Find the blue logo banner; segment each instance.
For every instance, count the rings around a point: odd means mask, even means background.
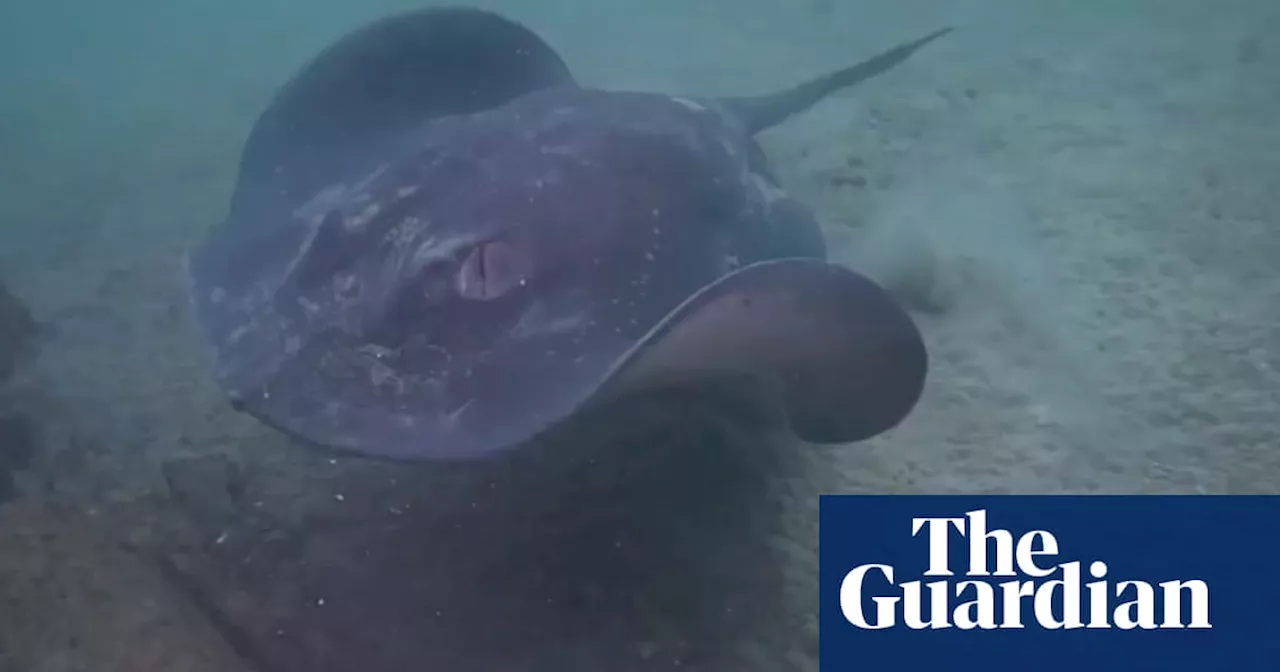
[[[820,651],[822,672],[865,670],[954,670],[1132,672],[1280,671],[1280,496],[823,496],[820,517]]]

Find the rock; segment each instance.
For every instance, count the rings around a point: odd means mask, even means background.
[[[8,380],[14,373],[19,362],[33,353],[35,341],[40,330],[26,305],[0,283],[0,383]]]
[[[0,504],[15,497],[17,492],[11,472],[26,468],[30,463],[36,450],[37,434],[32,422],[24,415],[0,415]]]
[[[7,469],[19,469],[26,468],[30,463],[34,455],[37,438],[37,432],[30,419],[22,415],[0,415],[0,470]]]

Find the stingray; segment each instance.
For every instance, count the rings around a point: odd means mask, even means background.
[[[926,379],[927,351],[914,321],[882,287],[860,273],[829,261],[821,229],[809,210],[782,190],[754,136],[837,91],[886,71],[947,30],[898,46],[868,60],[770,96],[719,98],[603,90],[578,84],[556,52],[529,28],[502,16],[475,8],[430,8],[384,18],[348,34],[323,50],[280,89],[248,134],[227,216],[186,255],[194,317],[212,353],[215,377],[235,408],[307,444],[370,456],[414,461],[485,458],[519,446],[608,402],[659,390],[718,384],[756,391],[785,416],[794,435],[812,444],[867,440],[900,424],[918,402]]]

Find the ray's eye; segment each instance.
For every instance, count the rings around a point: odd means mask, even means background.
[[[480,300],[494,300],[525,284],[532,269],[531,258],[524,247],[508,240],[492,240],[473,247],[459,267],[456,284],[458,293],[463,299]]]

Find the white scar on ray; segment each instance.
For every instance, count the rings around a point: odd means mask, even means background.
[[[669,99],[695,112],[704,112],[708,109],[700,104],[686,98],[673,96]]]
[[[463,414],[473,405],[475,400],[473,399],[466,402],[456,409],[446,414],[445,419],[449,425],[456,425]]]
[[[572,332],[580,328],[585,321],[585,315],[579,311],[557,314],[543,302],[533,302],[521,316],[516,325],[509,330],[508,336],[515,339],[521,339],[541,335]]]
[[[345,183],[334,184],[323,189],[312,198],[293,211],[295,217],[314,221],[353,196],[357,202],[364,202],[368,200],[368,194],[362,193],[380,176],[388,169],[387,165],[383,164],[356,184],[349,186]]]
[[[751,172],[746,179],[766,198],[766,203],[770,204],[788,197],[786,192],[772,184],[757,173]]]

